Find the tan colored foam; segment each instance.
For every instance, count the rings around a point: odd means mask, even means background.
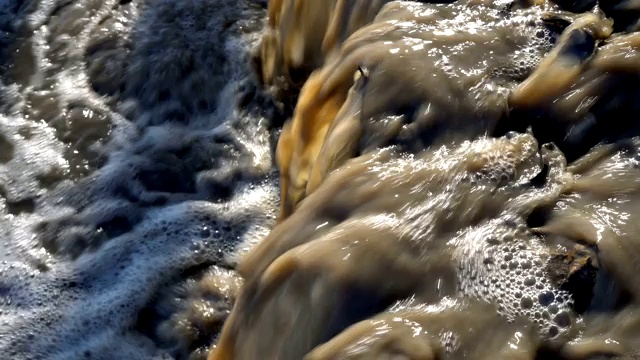
[[[513,33],[512,24],[501,22],[499,10],[491,8],[474,12],[475,4],[456,7],[435,6],[431,9],[423,4],[391,2],[382,9],[375,22],[356,31],[343,44],[329,63],[314,72],[302,89],[291,125],[286,125],[278,147],[278,159],[281,172],[281,191],[283,195],[282,219],[288,216],[302,199],[314,191],[329,173],[354,156],[398,142],[409,142],[412,147],[420,147],[421,133],[435,127],[440,128],[442,133],[427,141],[437,144],[480,134],[491,130],[507,111],[507,93],[514,80],[496,73],[497,69],[508,64],[510,55],[531,46],[529,36],[538,28],[527,24],[515,24],[522,28],[511,44],[490,41]],[[485,31],[479,32],[465,22],[459,22],[458,11],[468,11],[472,19],[486,27]],[[445,30],[451,26],[456,30],[450,34]],[[359,79],[354,87],[354,75]],[[443,63],[446,58],[451,64]]]
[[[584,67],[593,54],[576,54],[571,52],[567,53],[567,49],[574,45],[575,37],[571,36],[576,32],[583,32],[587,36],[593,37],[593,41],[605,39],[612,34],[612,21],[595,14],[587,14],[576,19],[561,35],[556,46],[538,66],[534,72],[521,84],[513,91],[510,101],[513,106],[531,106],[539,103],[545,99],[553,98],[562,94],[582,72]]]
[[[264,83],[273,84],[277,77],[283,77],[291,82],[290,73],[299,70],[310,72],[323,64],[326,57],[330,54],[351,34],[373,20],[380,9],[388,0],[279,0],[269,2],[268,13],[269,19],[268,24],[270,29],[264,37],[261,46],[261,54],[264,70],[262,74]]]
[[[393,294],[419,294],[424,299],[436,299],[444,288],[451,292],[455,287],[457,250],[448,247],[448,242],[456,231],[501,213],[504,206],[517,208],[526,213],[532,209],[530,203],[557,196],[562,188],[553,186],[530,199],[517,200],[516,193],[526,189],[515,187],[501,189],[500,176],[515,179],[537,171],[537,146],[530,135],[518,135],[510,139],[486,140],[465,144],[456,149],[430,152],[416,159],[393,159],[385,150],[378,156],[364,156],[348,161],[344,167],[331,174],[300,206],[291,216],[276,226],[269,236],[245,258],[239,270],[247,282],[222,333],[218,349],[212,352],[211,359],[249,359],[260,355],[267,359],[295,359],[310,350],[329,329],[331,309],[338,308],[351,287],[366,289],[368,296],[385,298]],[[279,324],[280,336],[276,339],[265,335],[274,324]],[[442,287],[433,288],[427,277],[443,280]],[[514,197],[512,206],[502,200]],[[461,214],[455,219],[448,217],[452,213]]]

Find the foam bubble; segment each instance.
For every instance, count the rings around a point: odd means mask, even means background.
[[[564,290],[558,290],[550,283],[545,272],[533,266],[534,261],[546,262],[547,251],[538,238],[526,232],[518,231],[518,226],[523,224],[521,220],[509,218],[492,220],[463,234],[455,243],[460,247],[461,255],[460,260],[462,264],[459,276],[460,290],[464,295],[477,297],[499,304],[499,312],[511,320],[521,316],[528,317],[537,322],[541,332],[553,337],[564,334],[572,321],[570,315],[572,303],[570,296],[565,296]],[[479,251],[479,247],[484,247],[485,256],[491,256],[496,261],[489,263],[483,262],[482,266],[471,264],[474,260],[471,254]],[[492,238],[501,237],[503,244],[499,249],[485,242],[477,242],[473,240],[486,237]],[[563,314],[558,317],[552,317],[551,314]],[[506,279],[507,285],[501,284]],[[468,272],[473,268],[473,273]]]
[[[59,4],[49,1],[33,2],[23,7],[7,5],[0,14],[0,25],[10,24],[9,38],[0,38],[13,52],[1,54],[17,65],[5,70],[11,85],[0,85],[2,101],[0,122],[0,168],[0,271],[3,279],[0,294],[0,351],[13,359],[115,359],[171,358],[169,349],[162,348],[136,326],[146,307],[172,289],[179,278],[191,279],[210,266],[231,267],[236,251],[256,243],[272,225],[278,201],[277,183],[273,171],[271,126],[255,102],[264,105],[249,74],[249,48],[256,45],[264,11],[250,2],[219,2],[219,7],[202,0],[178,2],[158,0],[132,1],[76,1]],[[200,300],[194,298],[169,312],[195,308]],[[244,109],[240,111],[236,99],[249,93]]]

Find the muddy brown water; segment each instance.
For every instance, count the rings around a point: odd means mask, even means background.
[[[637,131],[640,59],[637,23],[629,20],[640,8],[629,0],[606,5],[592,2],[469,0],[441,3],[391,1],[282,1],[269,3],[269,26],[258,53],[257,69],[267,90],[285,102],[289,93],[299,91],[292,117],[284,126],[276,151],[280,173],[281,207],[278,222],[269,235],[242,259],[237,269],[245,282],[209,359],[530,359],[541,358],[586,359],[631,355],[640,340],[638,261],[640,255],[638,194],[640,179]]]
[[[549,359],[556,360],[635,359],[640,352],[640,125],[640,4],[635,0],[480,0],[400,1],[376,0],[0,0],[0,359],[25,360],[43,359],[308,360],[349,359]]]

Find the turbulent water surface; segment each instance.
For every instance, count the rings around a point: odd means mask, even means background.
[[[329,0],[0,0],[0,359],[207,359],[211,360],[450,359],[568,359],[635,358],[640,354],[640,76],[640,3],[635,0],[473,0],[443,1]]]

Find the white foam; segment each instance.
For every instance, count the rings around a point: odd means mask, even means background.
[[[2,106],[0,133],[7,138],[14,152],[10,159],[0,164],[0,186],[6,194],[0,197],[0,275],[0,352],[12,359],[130,359],[171,358],[170,353],[136,330],[138,314],[158,296],[158,291],[191,269],[210,264],[229,266],[236,250],[257,242],[273,224],[279,189],[272,173],[271,138],[267,120],[254,110],[238,110],[235,102],[249,73],[248,51],[258,39],[265,11],[246,2],[191,0],[99,1],[79,0],[63,6],[52,1],[38,1],[15,15],[12,23],[36,30],[31,41],[18,44],[31,49],[18,57],[32,61],[32,69],[10,69],[10,78],[22,84],[1,87],[2,99],[11,98],[12,106]],[[78,134],[96,133],[78,144]],[[91,65],[105,66],[103,72]]]
[[[531,234],[522,220],[515,218],[500,218],[483,224],[465,232],[458,238],[453,240],[459,252],[459,266],[460,290],[464,294],[498,304],[500,313],[512,320],[520,316],[529,318],[536,322],[545,336],[555,337],[567,333],[570,323],[573,303],[570,294],[553,286],[548,279],[545,267],[549,257],[548,249],[542,244],[540,239]],[[472,256],[475,254],[484,254],[484,257]]]

